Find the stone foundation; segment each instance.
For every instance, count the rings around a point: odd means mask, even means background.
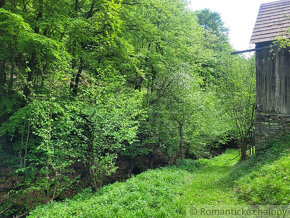
[[[257,149],[261,148],[268,142],[275,137],[279,136],[286,132],[290,132],[290,115],[282,114],[272,114],[258,113],[256,114],[255,133],[255,144]]]

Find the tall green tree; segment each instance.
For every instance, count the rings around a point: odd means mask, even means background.
[[[224,77],[221,84],[221,89],[220,93],[225,104],[228,109],[229,118],[233,126],[233,129],[235,136],[239,141],[240,148],[241,152],[241,160],[244,160],[248,157],[246,152],[250,145],[250,141],[253,134],[254,125],[255,117],[256,95],[256,91],[255,80],[256,78],[254,57],[248,60],[247,58],[239,57],[230,57],[227,74]]]

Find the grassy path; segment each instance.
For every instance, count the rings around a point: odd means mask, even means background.
[[[233,159],[237,156],[238,152],[237,150],[229,150],[224,154],[209,160],[200,160],[201,164],[204,165],[200,170],[196,171],[193,179],[190,184],[186,185],[185,193],[180,199],[180,203],[187,205],[232,205],[243,204],[236,198],[229,175],[239,158]]]

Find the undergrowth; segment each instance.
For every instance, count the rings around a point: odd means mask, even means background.
[[[289,204],[289,189],[290,185],[289,176],[289,158],[290,136],[287,135],[269,143],[265,149],[260,151],[255,155],[250,157],[249,160],[239,163],[236,157],[239,151],[231,149],[227,150],[225,154],[212,159],[190,160],[186,160],[180,161],[177,165],[154,170],[150,170],[129,179],[125,183],[117,182],[102,188],[96,193],[87,190],[77,196],[73,199],[62,202],[54,202],[39,207],[30,213],[31,217],[148,217],[184,217],[188,205],[244,205],[257,204],[266,205]]]

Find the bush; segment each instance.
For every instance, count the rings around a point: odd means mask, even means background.
[[[35,99],[16,111],[0,127],[0,135],[8,135],[13,142],[13,153],[17,155],[17,166],[13,175],[20,177],[16,188],[8,194],[9,200],[4,203],[4,208],[18,208],[17,212],[24,213],[43,203],[60,198],[64,193],[73,189],[82,182],[87,183],[95,189],[101,187],[105,178],[116,171],[115,161],[118,155],[127,145],[134,142],[139,123],[139,118],[143,116],[143,112],[141,108],[142,94],[138,92],[131,93],[123,86],[124,80],[120,78],[108,81],[103,78],[97,82],[93,81],[91,86],[80,93],[79,100],[71,97],[69,92],[64,92],[53,98],[48,95],[35,96]],[[9,209],[5,214],[12,215],[15,210]]]

